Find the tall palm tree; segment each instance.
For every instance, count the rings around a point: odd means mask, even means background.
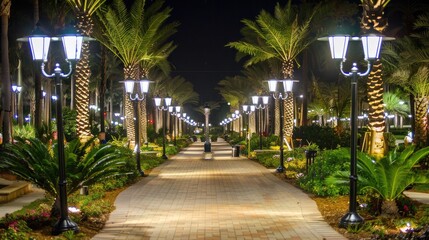
[[[9,18],[10,16],[11,0],[2,0],[0,5],[1,23],[1,62],[2,92],[2,103],[0,116],[1,124],[3,135],[3,143],[7,143],[11,142],[11,117],[11,83],[10,76],[9,59],[9,55],[8,30]]]
[[[245,38],[241,41],[227,43],[228,47],[235,48],[240,54],[249,56],[244,65],[245,67],[271,59],[276,59],[282,63],[282,71],[284,79],[293,79],[294,69],[294,62],[297,62],[297,56],[312,43],[315,39],[309,37],[310,24],[315,13],[320,5],[316,6],[306,20],[299,22],[299,10],[292,5],[292,1],[288,1],[288,3],[283,7],[278,3],[275,7],[273,15],[263,9],[254,21],[246,19],[242,20],[245,26],[242,31]],[[288,141],[292,144],[293,118],[294,114],[293,101],[293,94],[289,93],[284,105],[285,111],[285,124],[282,128]]]
[[[389,114],[393,114],[397,119],[397,116],[404,117],[408,116],[409,112],[409,105],[405,104],[404,103],[400,96],[401,96],[401,94],[397,88],[395,91],[391,91],[383,93],[383,99],[384,107],[385,111]],[[386,126],[386,131],[389,132],[389,123],[387,123]]]
[[[385,130],[385,120],[384,115],[383,94],[384,91],[382,74],[383,70],[381,60],[377,60],[373,63],[371,71],[368,76],[367,87],[369,110],[368,116],[371,139],[371,144],[368,150],[369,154],[379,157],[382,157],[387,151],[385,147],[383,134]],[[361,22],[361,28],[364,33],[371,29],[373,29],[381,33],[383,33],[387,27],[387,18],[384,17],[384,11],[390,0],[361,0],[363,9],[363,12]]]
[[[95,36],[98,40],[118,57],[124,65],[124,78],[137,80],[143,77],[147,77],[147,73],[149,69],[141,68],[143,62],[149,67],[165,65],[165,60],[175,47],[172,42],[167,42],[168,38],[176,32],[177,23],[167,23],[172,8],[166,8],[162,9],[164,1],[155,1],[148,7],[145,6],[145,0],[140,0],[134,1],[133,5],[128,10],[123,0],[114,0],[111,6],[105,9],[98,14],[98,20],[102,29],[101,31],[96,33]],[[130,147],[134,146],[135,133],[134,124],[126,124],[127,136],[130,141]],[[133,119],[132,105],[128,97],[124,96],[126,119]],[[142,102],[139,108],[144,114],[146,111],[146,103]],[[143,117],[142,122],[147,119]],[[143,140],[147,141],[147,138]]]
[[[198,94],[194,91],[192,83],[186,81],[183,77],[177,76],[172,78],[160,70],[150,71],[149,75],[154,82],[152,85],[151,95],[154,96],[160,95],[161,96],[167,96],[171,97],[173,101],[172,105],[184,106],[185,104],[198,105]],[[162,115],[160,111],[155,108],[155,130],[157,131],[163,127]]]
[[[428,127],[428,123],[427,114],[429,103],[429,68],[426,66],[421,66],[414,72],[412,72],[411,69],[399,69],[394,73],[392,75],[389,80],[391,82],[403,86],[405,90],[413,95],[415,99],[415,130],[413,142],[422,147],[427,145]]]
[[[89,116],[89,81],[91,73],[89,66],[89,42],[85,41],[82,45],[81,59],[77,64],[75,74],[74,74],[76,86],[76,95],[77,125],[77,134],[82,139],[86,139],[91,136]],[[84,1],[80,0],[67,0],[67,1],[74,11],[76,15],[77,21],[76,28],[85,36],[91,36],[93,32],[94,21],[92,17],[100,7],[104,4],[106,0],[88,0]]]

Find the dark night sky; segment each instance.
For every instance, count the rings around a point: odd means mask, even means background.
[[[178,47],[169,58],[174,67],[172,75],[179,75],[183,77],[194,84],[194,88],[200,95],[200,101],[202,105],[207,101],[222,100],[216,89],[218,82],[228,76],[232,76],[238,74],[241,69],[241,65],[235,61],[235,50],[225,47],[228,42],[240,40],[241,37],[240,30],[243,26],[241,22],[242,18],[254,19],[262,9],[272,11],[277,1],[272,0],[174,0],[167,0],[166,4],[174,9],[173,10],[171,19],[179,21],[180,25],[177,33],[172,37]]]

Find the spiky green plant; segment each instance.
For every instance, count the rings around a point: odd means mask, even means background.
[[[71,194],[79,189],[84,185],[90,185],[108,178],[129,173],[125,167],[128,163],[127,159],[132,159],[132,155],[131,151],[125,148],[117,147],[109,144],[95,145],[93,139],[83,144],[77,139],[66,144],[65,149],[65,153],[67,185],[67,194]],[[36,138],[30,138],[26,139],[17,137],[15,144],[6,144],[0,157],[0,170],[8,171],[46,191],[49,196],[56,197],[58,194],[59,168],[57,158],[57,144],[53,144],[52,146],[46,145]]]
[[[358,180],[358,186],[360,190],[371,189],[378,193],[383,200],[382,210],[382,214],[391,215],[393,216],[398,214],[398,209],[395,200],[404,192],[406,188],[415,183],[427,183],[429,180],[427,173],[414,170],[414,166],[423,158],[429,154],[429,147],[423,148],[415,152],[415,145],[410,145],[401,152],[395,150],[391,151],[377,162],[369,155],[358,151],[358,160],[357,164],[359,177]],[[328,183],[337,183],[349,184],[349,172],[343,171],[326,178]]]

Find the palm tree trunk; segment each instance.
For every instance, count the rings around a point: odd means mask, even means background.
[[[277,99],[275,99],[274,102],[275,103],[274,108],[274,112],[275,118],[274,116],[275,121],[274,125],[275,127],[274,131],[274,135],[280,136],[280,115],[279,100]]]
[[[91,136],[89,117],[89,100],[90,102],[89,93],[89,81],[91,73],[89,65],[89,42],[86,41],[82,43],[81,57],[76,66],[75,78],[76,82],[76,95],[77,125],[77,133],[80,139],[86,139]],[[77,28],[86,36],[90,36],[93,30],[93,21],[88,15],[83,14],[76,17],[78,18]]]
[[[284,124],[284,132],[287,144],[290,149],[289,150],[293,149],[293,141],[292,141],[294,122],[294,105],[293,103],[294,97],[292,92],[289,92],[287,99],[285,100],[284,109],[284,117],[285,115]]]
[[[369,121],[369,126],[373,140],[372,145],[369,149],[369,154],[379,158],[385,155],[387,151],[385,148],[383,131],[385,131],[384,106],[383,105],[383,91],[384,93],[382,74],[382,65],[380,60],[377,60],[373,65],[372,69],[368,77],[367,88],[369,103],[369,113],[368,117]],[[381,33],[387,28],[387,20],[384,16],[384,4],[391,0],[377,0],[379,1],[362,0],[362,4],[363,10],[361,22],[361,29],[365,32],[372,28]]]
[[[382,215],[390,218],[398,216],[398,208],[395,200],[384,200],[382,204],[382,208],[381,213]]]
[[[135,133],[134,116],[133,105],[129,98],[129,97],[125,92],[124,97],[125,108],[126,128],[127,136],[129,143],[129,145],[130,149],[134,149],[135,143],[136,145],[135,138]],[[127,79],[138,79],[139,73],[138,75],[138,70],[139,70],[137,66],[125,66],[124,69],[124,78]]]
[[[11,87],[10,74],[9,61],[9,57],[8,30],[8,22],[10,14],[11,0],[2,0],[0,8],[1,14],[1,64],[2,72],[1,70],[2,82],[2,107],[1,112],[2,118],[2,125],[3,143],[10,143],[12,138],[11,113]]]
[[[146,101],[147,99],[145,98],[144,100],[139,102],[140,116],[140,138],[141,143],[145,143],[148,142],[147,135],[147,112]]]
[[[100,131],[101,133],[105,133],[105,119],[104,115],[105,109],[105,102],[107,83],[107,67],[106,48],[103,46],[101,46],[101,74],[99,103],[100,109]]]
[[[415,133],[413,141],[415,144],[421,147],[427,146],[427,135],[428,135],[427,131],[428,123],[427,114],[429,101],[427,97],[415,97]]]
[[[82,44],[82,56],[79,62],[77,63],[76,68],[75,78],[76,82],[76,95],[77,125],[77,133],[80,139],[84,139],[91,136],[90,128],[89,113],[89,79],[90,75],[89,64],[89,43],[87,42]]]

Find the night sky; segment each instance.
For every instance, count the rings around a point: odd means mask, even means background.
[[[233,76],[239,74],[242,68],[240,63],[235,61],[236,50],[225,47],[228,42],[240,40],[241,38],[240,29],[244,26],[240,21],[245,18],[254,19],[262,9],[272,12],[277,1],[273,0],[182,0],[167,0],[166,4],[174,9],[173,10],[171,19],[179,21],[180,25],[177,33],[173,36],[173,40],[177,45],[177,49],[173,52],[169,58],[174,68],[172,75],[179,75],[183,77],[194,84],[194,90],[200,94],[200,103],[203,104],[208,101],[220,101],[221,97],[215,89],[218,82],[228,76]]]

